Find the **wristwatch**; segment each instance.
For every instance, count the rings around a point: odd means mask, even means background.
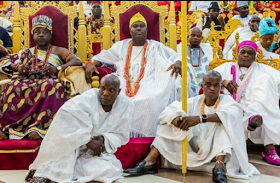
[[[59,67],[56,67],[59,72],[62,68],[61,66],[57,66]]]
[[[206,123],[207,121],[208,116],[205,114],[200,115],[202,116],[202,123]]]

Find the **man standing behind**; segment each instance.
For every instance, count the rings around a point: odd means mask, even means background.
[[[239,19],[240,21],[244,26],[245,27],[249,27],[249,24],[248,24],[251,17],[251,15],[249,15],[249,11],[248,2],[246,1],[237,1],[237,10],[239,13],[239,15],[235,15],[231,18],[234,19]]]
[[[246,40],[250,40],[253,35],[259,30],[260,18],[256,15],[254,15],[250,18],[249,23],[249,27],[240,27],[235,30],[229,37],[226,42],[223,52],[224,59],[232,59],[233,57],[232,49],[236,46],[236,42],[235,37],[238,32],[239,34],[239,43],[240,43]]]
[[[99,89],[92,89],[82,94],[71,99],[64,104],[57,113],[50,127],[48,132],[43,141],[38,155],[34,162],[30,166],[30,171],[27,180],[32,178],[32,173],[35,177],[30,181],[31,183],[48,181],[63,182],[88,182],[93,180],[108,183],[110,183],[121,177],[123,171],[121,162],[113,155],[117,150],[117,148],[127,143],[129,139],[129,133],[134,112],[134,106],[132,100],[125,96],[120,94],[120,80],[114,75],[107,75],[102,80]],[[34,169],[37,172],[34,174]]]
[[[224,31],[225,21],[221,15],[219,16],[221,9],[218,3],[218,2],[213,1],[215,2],[211,2],[211,3],[208,9],[209,10],[208,14],[210,15],[208,16],[202,16],[198,21],[196,26],[200,28],[201,29],[206,40],[208,40],[208,37],[211,31],[211,26],[212,20],[215,24],[214,29],[218,31]]]

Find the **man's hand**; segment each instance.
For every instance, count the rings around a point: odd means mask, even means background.
[[[181,118],[182,119],[183,118],[179,116],[175,118],[174,118],[172,122],[170,123],[172,124],[176,127],[179,128],[179,127],[182,122]]]
[[[42,71],[43,74],[45,75],[49,75],[49,76],[58,72],[57,68],[51,65],[49,65],[45,67]]]
[[[217,18],[217,19],[221,25],[225,25],[225,21],[222,15],[219,15]]]
[[[85,72],[86,82],[88,83],[92,83],[92,76],[93,72],[96,72],[98,75],[99,73],[97,69],[94,65],[90,64],[87,64],[86,69],[85,67]]]
[[[29,67],[23,64],[22,64],[18,66],[18,72],[20,72],[20,74],[25,75],[29,75],[30,70]]]
[[[182,122],[179,126],[179,128],[183,130],[188,131],[190,127],[195,126],[200,123],[200,119],[199,116],[186,116],[188,117],[183,117]]]
[[[176,64],[172,64],[167,70],[168,71],[172,69],[171,78],[174,74],[175,72],[175,78],[176,80],[179,73],[181,76],[181,61],[179,61],[179,60],[174,63]]]
[[[93,138],[90,142],[86,144],[87,148],[92,150],[93,152],[93,156],[100,156],[102,152],[106,151],[105,150],[105,147],[103,142],[101,141],[104,141],[104,138],[99,136],[95,136],[97,137],[93,137]]]
[[[0,52],[4,54],[5,55],[9,54],[8,50],[4,47],[5,46],[0,45]]]
[[[232,94],[233,94],[233,90],[235,92],[237,92],[238,86],[239,88],[238,84],[235,83],[231,80],[224,80],[222,83],[223,86]]]
[[[279,48],[274,52],[279,55],[280,55],[280,48]]]
[[[259,31],[259,27],[258,24],[254,23],[252,23],[253,29],[255,32],[258,31]]]

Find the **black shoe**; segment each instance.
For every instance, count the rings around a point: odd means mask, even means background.
[[[213,181],[216,183],[228,183],[226,174],[224,169],[220,168],[215,169],[214,167],[212,171]]]
[[[144,159],[143,161],[138,164],[135,168],[132,168],[124,170],[124,173],[127,173],[133,175],[139,175],[150,174],[154,174],[158,173],[158,168],[157,163],[153,164],[154,165],[144,166],[146,162]]]

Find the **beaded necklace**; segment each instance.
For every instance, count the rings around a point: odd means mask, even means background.
[[[204,109],[206,104],[205,103],[205,99],[206,99],[204,95],[201,105],[200,110],[200,115],[204,114]],[[214,109],[216,109],[218,107],[220,100],[220,96],[219,96],[216,101],[214,105]]]
[[[43,66],[42,70],[44,68],[45,68],[46,65],[48,61],[49,56],[51,51],[52,46],[50,43],[49,46],[47,50],[45,58],[43,62],[43,63],[38,64],[37,57],[38,52],[38,48],[36,45],[35,47],[33,56],[32,61],[32,68],[30,69],[37,71],[41,70],[40,69],[39,67]]]
[[[201,58],[201,47],[199,47],[199,58],[198,65],[194,65],[192,61],[192,57],[191,52],[190,44],[188,44],[189,50],[189,54],[190,60],[192,67],[193,72],[195,75],[196,81],[199,82],[199,76],[198,78],[199,71],[195,71],[193,67],[197,67],[200,68]]]
[[[140,73],[136,82],[134,82],[129,73],[129,72],[131,65],[131,57],[133,45],[133,42],[131,41],[128,48],[128,51],[126,59],[124,71],[124,75],[126,82],[126,94],[128,97],[132,97],[137,94],[138,91],[140,86],[139,84],[143,77],[144,77],[144,73],[146,64],[146,59],[145,55],[147,46],[148,45],[147,40],[143,48],[142,58],[141,65]],[[134,89],[131,88],[133,87]]]

